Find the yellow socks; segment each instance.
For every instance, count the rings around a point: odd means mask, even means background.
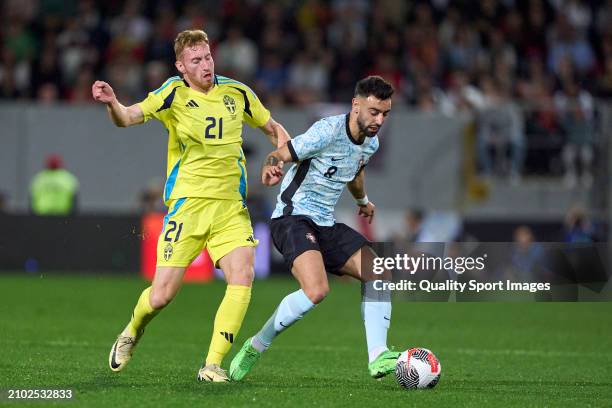
[[[251,287],[236,285],[228,285],[226,291],[225,295],[217,311],[214,323],[214,329],[208,355],[206,359],[206,364],[216,364],[221,365],[222,360],[229,351],[233,342],[237,337],[238,332],[241,326],[249,304],[251,295]],[[152,309],[149,299],[151,287],[147,287],[142,293],[133,311],[132,318],[124,330],[124,334],[131,336],[135,336],[143,331],[147,324],[157,315],[160,310]]]
[[[251,287],[236,285],[228,285],[226,291],[225,295],[219,307],[215,318],[212,338],[208,354],[206,360],[206,365],[212,364],[216,364],[220,365],[224,357],[229,351],[233,342],[236,338],[249,305],[251,294]]]
[[[145,326],[157,315],[160,310],[152,309],[149,298],[152,287],[148,287],[142,292],[133,312],[132,317],[125,329],[124,333],[128,334],[133,337],[144,330]]]

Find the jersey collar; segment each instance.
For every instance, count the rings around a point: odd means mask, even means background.
[[[348,138],[353,144],[358,145],[363,145],[364,141],[365,143],[365,137],[360,143],[356,141],[355,141],[351,135],[349,123],[350,112],[345,115],[345,125],[346,133]]]

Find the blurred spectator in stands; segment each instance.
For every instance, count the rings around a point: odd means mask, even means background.
[[[444,14],[441,22],[438,27],[438,38],[440,45],[444,50],[450,47],[455,36],[462,19],[461,17],[461,13],[456,5],[449,5]]]
[[[17,85],[15,79],[15,71],[14,62],[10,59],[8,51],[5,51],[2,59],[0,65],[0,99],[16,99],[24,95],[21,95],[17,88]]]
[[[4,23],[0,51],[0,98],[37,98],[42,84],[54,83],[60,99],[79,102],[75,88],[83,67],[91,67],[95,76],[115,81],[119,93],[129,100],[139,99],[166,79],[152,85],[143,79],[151,61],[166,61],[173,56],[173,37],[183,29],[203,26],[211,38],[213,53],[231,54],[218,59],[230,65],[218,67],[221,73],[240,80],[258,80],[273,103],[305,104],[312,100],[343,101],[352,97],[354,82],[370,71],[381,74],[396,84],[398,100],[431,112],[432,105],[446,114],[470,114],[477,106],[479,95],[470,83],[479,83],[483,76],[490,76],[509,90],[510,94],[524,97],[523,82],[532,60],[544,61],[544,74],[556,79],[555,88],[560,89],[568,79],[579,78],[586,88],[603,97],[610,97],[610,61],[612,57],[612,0],[589,2],[585,0],[485,0],[478,2],[367,0],[305,0],[301,2],[221,1],[216,8],[203,0],[163,1],[128,0],[124,2],[95,0],[68,1],[5,0],[0,9],[0,21]],[[304,92],[295,92],[309,76],[315,80]],[[455,72],[464,73],[465,83],[457,85]],[[275,55],[270,61],[262,56]]]
[[[526,282],[535,281],[540,274],[539,272],[543,268],[544,256],[544,250],[541,244],[535,241],[534,234],[530,227],[522,225],[515,229],[514,234],[514,240],[511,258],[513,272],[516,274],[519,281]]]
[[[50,215],[58,215],[56,216],[76,214],[77,200],[79,185],[77,178],[71,173],[63,167],[63,162],[62,157],[56,154],[52,154],[46,157],[45,169],[34,176],[30,186],[30,196],[31,210],[33,214],[45,216]]]
[[[564,241],[570,243],[593,243],[596,239],[596,232],[594,226],[589,217],[585,209],[579,205],[574,205],[566,214],[564,226]]]
[[[258,63],[258,49],[254,42],[244,36],[242,29],[238,25],[233,25],[228,29],[226,39],[217,45],[215,60],[217,63],[217,69],[221,75],[227,76],[247,83],[251,81],[256,72]]]
[[[179,17],[176,28],[176,32],[180,32],[188,29],[201,28],[208,34],[209,38],[212,42],[213,46],[216,45],[214,41],[220,37],[221,25],[219,24],[217,11],[214,8],[208,7],[199,0],[189,0],[185,2],[182,15]]]
[[[329,71],[323,60],[313,53],[307,52],[302,52],[297,54],[289,66],[288,71],[288,95],[291,101],[298,105],[306,105],[317,102],[324,101],[324,95],[329,84]]]
[[[496,76],[504,77],[504,80],[510,80],[515,70],[518,63],[518,57],[513,45],[508,42],[502,30],[500,29],[491,29],[488,34],[487,41],[488,42],[487,47],[483,48],[479,56],[480,64],[483,68],[492,68]],[[502,72],[496,68],[503,67],[504,72]]]
[[[569,55],[563,55],[559,60],[558,70],[554,73],[555,75],[555,89],[563,88],[565,82],[569,82],[573,81],[580,76],[576,70]]]
[[[161,14],[155,22],[153,26],[153,31],[151,35],[148,39],[144,47],[144,57],[146,61],[156,60],[163,61],[175,61],[174,44],[174,40],[176,29],[174,22],[174,15],[169,15]]]
[[[564,16],[568,21],[576,30],[578,35],[585,36],[588,28],[592,22],[592,16],[590,4],[588,4],[583,0],[567,0],[563,1],[559,0],[552,0],[551,3],[557,10],[560,14]]]
[[[73,88],[72,86],[67,92],[66,98],[70,103],[77,104],[91,104],[95,103],[91,96],[91,84],[95,81],[94,74],[91,68],[87,67],[82,67],[77,75]]]
[[[67,84],[73,84],[82,66],[89,62],[94,63],[97,58],[97,52],[92,53],[92,49],[89,43],[89,35],[83,26],[81,21],[75,17],[67,19],[62,31],[57,38],[57,46],[60,51],[59,58],[59,64],[63,81]]]
[[[36,92],[40,88],[42,84],[51,83],[59,85],[63,82],[60,70],[58,65],[57,52],[53,46],[49,48],[44,48],[35,60],[33,64],[32,80],[31,82],[32,92]]]
[[[300,30],[303,33],[309,32],[313,30],[318,30],[322,27],[326,27],[331,19],[331,11],[325,2],[321,0],[308,0],[301,2],[302,4],[297,7],[296,18],[297,23]]]
[[[528,60],[527,74],[517,82],[517,93],[520,99],[524,101],[526,116],[526,133],[530,135],[544,136],[548,138],[554,137],[558,132],[556,120],[556,114],[553,99],[553,81],[550,75],[546,72],[543,60],[539,57],[533,57]]]
[[[276,53],[270,53],[263,56],[263,61],[256,78],[256,87],[258,95],[260,95],[262,99],[266,101],[267,105],[281,105],[284,101],[284,86],[286,81],[287,75],[286,69],[280,56]]]
[[[481,81],[481,86],[484,96],[484,103],[478,114],[478,155],[482,167],[482,171],[485,176],[492,176],[496,172],[505,175],[509,175],[511,182],[516,183],[520,181],[525,153],[525,137],[523,127],[524,123],[521,110],[511,98],[507,89],[497,84],[492,79],[484,77]],[[506,159],[506,150],[509,150],[509,164]],[[495,153],[495,162],[493,153]]]
[[[558,14],[552,32],[549,46],[548,63],[549,68],[558,75],[561,61],[565,57],[569,58],[572,64],[580,75],[585,75],[591,72],[595,66],[595,56],[592,48],[584,36],[580,36],[575,27],[572,26],[567,17],[563,14]]]
[[[344,47],[348,47],[360,49],[365,49],[367,42],[367,23],[366,19],[370,5],[368,1],[362,0],[332,0],[332,7],[334,18],[328,28],[327,37],[331,45],[337,49]],[[349,39],[351,43],[345,41]]]
[[[380,52],[374,60],[374,65],[368,70],[367,75],[375,75],[380,76],[390,83],[391,83],[395,90],[397,96],[402,95],[402,76],[398,66],[395,56],[387,52]],[[397,97],[394,97],[394,101],[399,102]]]
[[[563,161],[565,166],[565,182],[568,187],[574,187],[578,181],[577,160],[580,159],[581,171],[581,182],[586,187],[590,187],[593,181],[592,166],[594,155],[594,102],[592,96],[574,80],[570,80],[563,83],[563,89],[556,93],[554,99],[560,125],[566,139],[565,145],[562,152]]]
[[[549,13],[547,8],[547,4],[542,0],[530,0],[528,8],[525,29],[522,43],[520,45],[519,53],[525,57],[531,59],[535,58],[542,59],[546,59],[547,43],[546,36],[548,27],[547,26]]]
[[[113,88],[118,98],[121,98],[131,102],[141,100],[143,95],[142,86],[144,81],[143,66],[139,64],[133,55],[126,49],[115,57],[110,63],[106,65],[106,76],[113,85]]]
[[[349,30],[344,33],[343,47],[338,48],[334,48],[335,52],[333,60],[332,77],[328,91],[331,102],[338,102],[343,103],[347,100],[351,100],[354,94],[354,88],[355,84],[364,73],[366,57],[364,50],[358,47],[355,41],[351,39],[352,34]]]
[[[476,66],[478,56],[481,51],[481,46],[479,42],[478,36],[474,29],[464,22],[462,22],[459,26],[450,45],[446,50],[446,58],[448,66],[451,70],[461,70],[471,72]]]
[[[260,49],[259,68],[268,61],[262,56],[270,53],[278,56],[284,64],[286,59],[295,54],[295,45],[296,47],[294,36],[289,33],[283,31],[282,27],[277,25],[272,25],[270,26],[266,26],[261,34],[259,45]]]
[[[158,88],[168,79],[169,75],[169,70],[167,64],[161,61],[155,60],[148,62],[145,66],[145,86],[146,92],[150,92]],[[173,53],[172,59],[175,58]]]
[[[27,97],[29,93],[30,79],[31,79],[30,70],[30,60],[18,60],[14,52],[8,47],[4,47],[2,54],[2,64],[0,64],[0,78],[3,88],[2,93],[6,98],[17,97]]]
[[[449,116],[459,115],[462,116],[471,116],[477,110],[483,108],[484,104],[484,97],[481,91],[470,83],[468,75],[465,71],[457,70],[451,73],[449,79],[448,91],[444,94],[440,95],[438,103],[441,112]]]
[[[37,98],[39,103],[47,105],[51,105],[57,103],[60,97],[60,93],[58,87],[55,83],[49,83],[45,83],[40,86],[37,91]]]
[[[113,18],[110,23],[110,31],[113,37],[113,43],[110,48],[117,46],[122,49],[132,50],[137,49],[143,46],[151,34],[153,29],[151,21],[143,15],[142,10],[143,2],[139,0],[129,0],[124,3],[123,9],[120,15]]]
[[[438,37],[438,29],[435,24],[430,6],[425,3],[420,3],[415,6],[414,13],[414,17],[409,25],[404,29],[403,36],[403,41],[399,44],[403,45],[403,55],[399,52],[392,49],[386,49],[394,56],[399,55],[403,59],[402,64],[406,70],[406,76],[415,75],[419,75],[425,73],[432,78],[438,76],[442,67],[443,56]],[[392,37],[388,33],[384,39]],[[400,77],[396,82],[402,82]]]
[[[36,40],[34,35],[21,18],[14,18],[6,21],[7,24],[4,28],[4,46],[14,55],[16,62],[25,61],[29,61],[33,59],[36,53]]]

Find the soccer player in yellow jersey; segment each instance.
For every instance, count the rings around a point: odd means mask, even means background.
[[[169,209],[158,242],[156,273],[151,286],[143,291],[135,307],[131,320],[114,343],[109,356],[110,369],[119,372],[127,364],[149,321],[175,297],[181,285],[185,269],[205,247],[216,265],[222,269],[227,282],[226,292],[216,314],[211,342],[207,357],[196,378],[201,381],[225,382],[229,380],[221,365],[239,331],[251,297],[255,241],[246,204],[247,184],[244,154],[241,147],[243,123],[261,129],[276,146],[281,147],[290,138],[285,129],[271,118],[270,114],[250,88],[237,81],[215,74],[207,34],[199,29],[180,32],[175,41],[176,67],[182,76],[171,77],[141,102],[127,107],[118,101],[111,86],[104,81],[96,81],[92,87],[93,99],[105,103],[113,124],[122,127],[140,124],[154,118],[162,122],[168,133],[167,181],[165,186],[164,199]]]

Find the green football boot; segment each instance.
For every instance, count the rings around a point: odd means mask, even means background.
[[[261,355],[251,344],[251,338],[248,338],[243,345],[230,364],[229,374],[232,381],[240,381],[248,374],[259,359]]]
[[[378,355],[378,357],[368,365],[370,375],[374,378],[381,378],[395,371],[396,364],[399,357],[401,353],[388,350]]]

